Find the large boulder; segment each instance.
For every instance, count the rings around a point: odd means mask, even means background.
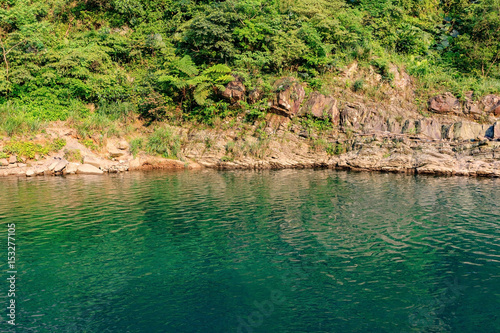
[[[58,161],[56,165],[54,166],[53,171],[54,173],[58,173],[62,172],[65,167],[66,167],[69,162],[67,160],[63,159],[59,161]]]
[[[101,167],[101,166],[103,163],[103,161],[99,159],[92,156],[88,156],[88,155],[84,157],[83,162],[83,163],[92,165],[96,167],[97,168]]]
[[[461,113],[461,109],[460,102],[455,96],[448,92],[447,93],[433,97],[428,102],[429,106],[429,110],[433,112],[443,114],[450,113],[454,113],[458,114]]]
[[[286,77],[278,80],[274,85],[275,95],[274,99],[271,105],[271,112],[285,116],[289,117],[291,118],[297,114],[303,101],[305,97],[305,91],[301,84],[294,78],[290,77]]]
[[[242,81],[239,77],[235,77],[235,79],[227,84],[226,88],[225,89],[222,93],[223,97],[228,100],[232,103],[236,103],[240,101],[245,99],[246,92],[246,88]]]
[[[78,174],[103,174],[103,171],[92,165],[88,164],[83,164],[78,166],[77,171]]]
[[[68,174],[75,174],[78,170],[79,163],[70,163],[66,166],[65,173]]]
[[[310,115],[316,118],[326,120],[331,120],[334,124],[338,124],[339,120],[339,111],[337,107],[337,100],[330,96],[325,96],[317,92],[313,92],[307,100],[305,104],[301,107],[297,115],[300,116],[305,116]]]

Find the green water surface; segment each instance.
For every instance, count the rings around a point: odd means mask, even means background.
[[[0,178],[1,267],[4,283],[0,284],[2,305],[0,332],[370,332],[500,332],[500,179],[420,177],[401,175],[343,172],[327,170],[287,170],[258,172],[226,172],[134,173],[105,176],[45,177],[29,179]],[[16,327],[7,324],[7,224],[16,224]]]

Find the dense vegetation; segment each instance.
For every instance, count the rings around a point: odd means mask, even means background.
[[[365,66],[374,66],[387,81],[392,80],[387,69],[389,63],[395,63],[404,68],[413,76],[424,91],[451,90],[458,94],[471,89],[481,94],[500,91],[500,0],[347,0],[232,0],[224,1],[202,0],[44,0],[0,0],[0,120],[6,133],[35,130],[41,121],[70,119],[83,131],[97,122],[106,127],[106,121],[122,120],[139,113],[145,120],[169,119],[206,121],[235,112],[215,92],[232,79],[231,72],[240,75],[250,90],[259,87],[266,92],[271,78],[292,73],[319,90],[327,75],[337,73],[354,60]],[[360,90],[363,82],[357,82],[353,90]]]

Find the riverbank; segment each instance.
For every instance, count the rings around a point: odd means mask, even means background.
[[[211,129],[193,131],[181,128],[175,128],[181,137],[188,137],[178,159],[170,159],[139,152],[134,156],[127,140],[109,139],[104,149],[98,153],[86,147],[75,138],[72,130],[68,128],[58,128],[46,129],[49,136],[64,140],[66,144],[63,148],[37,160],[19,158],[13,155],[6,159],[0,160],[0,176],[11,176],[28,177],[48,175],[99,174],[158,169],[173,170],[196,169],[206,168],[223,170],[246,169],[326,168],[417,174],[500,177],[500,142],[486,138],[474,140],[432,140],[420,134],[405,135],[382,131],[355,134],[333,133],[325,138],[318,139],[318,133],[307,133],[285,121],[274,128],[270,126],[265,127],[263,133],[267,133],[265,139],[260,140],[251,134],[241,135],[237,128],[221,132]],[[273,124],[272,118],[267,124]]]
[[[375,76],[385,92],[378,98],[370,98],[365,94],[354,94],[342,88],[331,95],[324,95],[292,77],[284,77],[274,83],[271,96],[258,114],[253,113],[260,104],[255,100],[252,109],[244,111],[242,105],[253,100],[258,92],[247,90],[237,76],[222,93],[236,111],[233,116],[215,118],[210,125],[192,121],[148,122],[138,117],[129,118],[122,122],[112,121],[95,112],[85,121],[74,119],[52,122],[37,133],[0,138],[0,176],[24,176],[119,173],[135,170],[168,169],[174,170],[207,168],[224,170],[237,169],[331,168],[373,171],[426,174],[500,177],[500,95],[476,96],[470,91],[461,100],[450,93],[432,96],[428,99],[425,109],[416,100],[410,76],[393,65],[394,84],[388,85]]]

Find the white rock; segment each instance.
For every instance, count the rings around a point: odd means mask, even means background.
[[[26,172],[26,176],[29,177],[31,177],[35,175],[35,173],[33,169],[28,169]]]

